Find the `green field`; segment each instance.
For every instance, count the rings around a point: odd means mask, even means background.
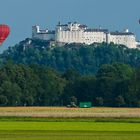
[[[76,108],[54,107],[0,107],[0,140],[140,140],[140,108],[90,108],[86,109],[80,108]]]
[[[14,132],[0,132],[0,139],[3,140],[139,140],[140,138],[140,133],[136,133],[132,132],[131,133],[125,132],[121,133],[123,132],[115,133],[117,132],[84,132],[80,131],[76,132],[72,131],[66,132],[68,131],[50,131],[52,132],[45,131],[47,132],[43,131],[39,132],[40,131],[30,131],[26,132],[26,131],[21,132],[17,131],[12,131]]]
[[[79,118],[72,119],[54,118],[17,118],[11,117],[9,118],[0,118],[0,140],[103,140],[101,139],[108,140],[140,140],[140,119],[138,118],[127,119],[104,118],[83,118],[85,119]]]

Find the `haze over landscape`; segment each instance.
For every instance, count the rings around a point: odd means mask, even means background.
[[[58,0],[60,1],[52,0],[40,0],[42,1],[36,0],[37,1],[31,0],[26,0],[22,1],[16,0],[8,1],[10,0],[1,0],[0,19],[0,23],[4,23],[8,24],[11,28],[11,33],[8,39],[7,40],[0,49],[1,52],[9,46],[14,45],[20,41],[23,40],[28,37],[31,37],[31,29],[32,25],[39,25],[43,28],[49,27],[47,28],[53,29],[58,22],[59,21],[63,22],[61,23],[66,23],[70,21],[76,21],[81,23],[86,24],[91,27],[97,27],[102,26],[103,28],[107,28],[110,30],[123,30],[124,28],[128,28],[137,35],[137,39],[140,39],[140,32],[139,34],[140,27],[138,23],[139,17],[139,9],[140,1],[138,0],[119,0],[115,1],[109,0],[102,1],[104,0],[86,0],[88,1],[80,0]]]

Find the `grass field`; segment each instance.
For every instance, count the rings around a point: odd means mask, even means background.
[[[31,122],[29,121],[24,121],[24,118],[23,118],[19,120],[21,121],[12,120],[6,121],[7,120],[0,121],[0,140],[35,140],[52,140],[50,139],[57,140],[103,140],[101,139],[108,140],[139,140],[140,138],[140,123],[136,123],[124,122],[126,123],[120,122],[93,122],[95,121],[87,122],[83,122],[69,121],[64,120],[64,122],[58,122],[54,121],[54,122],[48,120],[48,121],[43,122],[40,121],[36,122],[35,120]]]
[[[139,140],[140,138],[140,133],[128,132],[130,133],[118,132],[120,133],[112,132],[80,132],[81,131],[76,132],[72,131],[66,132],[58,131],[52,132],[52,131],[50,132],[46,131],[48,132],[43,131],[45,132],[35,132],[31,131],[27,132],[26,131],[20,132],[16,131],[14,132],[0,132],[1,140]]]
[[[83,132],[85,133],[78,131],[80,132],[61,132],[63,131],[51,132],[19,132],[16,131],[12,133],[10,132],[1,132],[1,140],[139,140],[140,138],[140,134],[138,133],[133,133],[135,132],[129,133],[122,133],[110,132],[112,133],[105,132],[99,133],[101,132]]]
[[[16,108],[12,107],[6,108],[0,108],[0,140],[103,140],[101,139],[108,140],[140,140],[140,120],[139,115],[140,109],[136,108],[120,108],[122,109],[116,108],[95,108],[87,109],[55,108],[45,108],[47,107],[42,108],[36,107],[35,108],[29,107],[31,108],[20,107]],[[118,117],[121,115],[107,116],[112,113],[119,114],[125,113],[125,115],[121,117]],[[138,115],[127,116],[126,114],[136,114]],[[94,113],[98,115],[93,118]],[[93,114],[91,115],[80,115],[83,114]],[[51,117],[54,113],[56,116]],[[67,116],[63,116],[64,114],[68,114]],[[24,114],[22,118],[21,114]],[[103,116],[99,114],[103,114]]]

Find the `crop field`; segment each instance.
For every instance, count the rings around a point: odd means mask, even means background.
[[[65,108],[57,107],[53,108],[49,107],[10,107],[0,108],[0,140],[58,140],[103,140],[101,139],[108,140],[140,140],[140,119],[139,115],[140,109],[136,108],[90,108],[86,109],[76,108]]]
[[[127,118],[125,117],[135,118],[133,117],[139,118],[140,116],[140,108],[75,108],[57,107],[1,107],[0,110],[0,116],[7,116],[24,117],[54,117],[52,118],[60,117],[65,118],[72,117],[70,118],[81,117],[120,117],[118,118],[122,117]]]

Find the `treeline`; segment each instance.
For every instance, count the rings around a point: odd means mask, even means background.
[[[126,47],[122,45],[108,44],[104,43],[100,44],[85,45],[81,44],[68,44],[62,47],[56,46],[53,45],[46,41],[39,40],[26,39],[26,40],[21,42],[13,47],[11,47],[2,54],[0,56],[0,61],[1,65],[7,63],[7,60],[12,60],[14,63],[19,64],[29,64],[27,65],[35,64],[39,65],[46,66],[53,68],[60,72],[64,72],[71,68],[75,69],[81,73],[82,74],[86,75],[93,74],[97,73],[98,70],[101,65],[106,64],[111,64],[115,62],[123,63],[128,64],[133,67],[138,67],[140,64],[140,51],[137,49],[129,49]]]
[[[0,70],[0,105],[3,106],[65,106],[73,102],[78,105],[80,101],[81,102],[92,102],[94,106],[100,106],[123,107],[140,107],[140,68],[134,69],[131,66],[120,63],[113,63],[111,66],[110,64],[102,65],[97,72],[96,75],[82,75],[74,69],[69,69],[64,73],[60,73],[53,69],[45,66],[33,65],[28,66],[21,64],[13,64],[12,62],[8,62],[7,64],[3,66]]]

